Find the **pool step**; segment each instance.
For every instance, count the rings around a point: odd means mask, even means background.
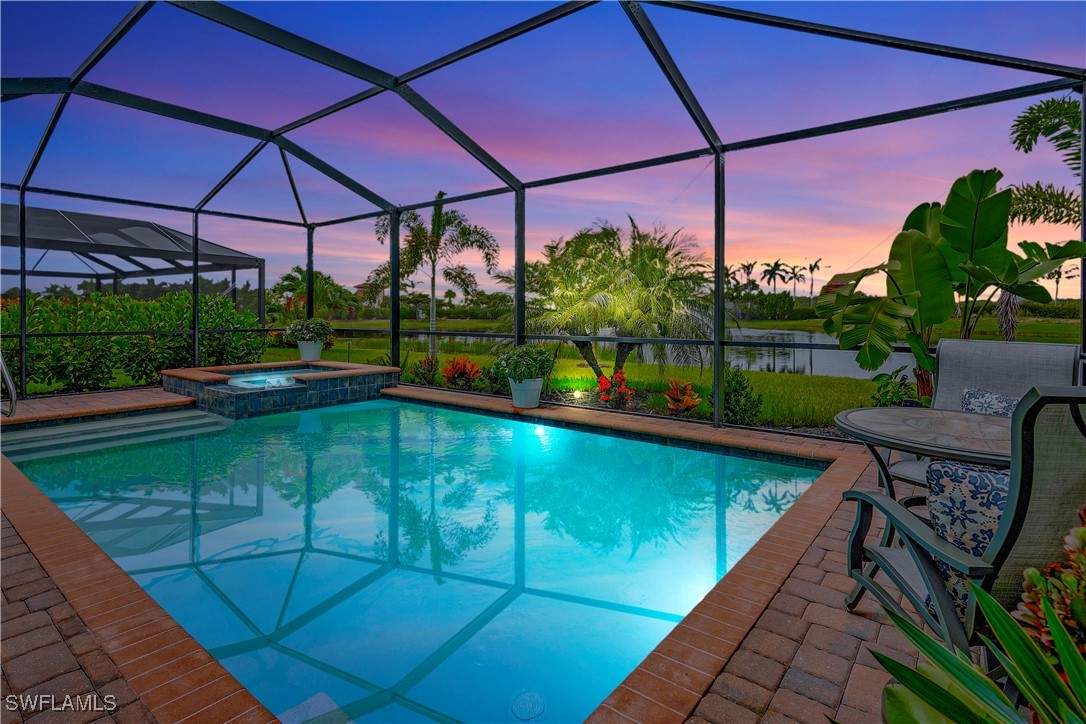
[[[14,462],[58,455],[95,450],[122,445],[181,437],[228,429],[234,422],[218,415],[190,409],[178,411],[42,427],[3,433],[0,443],[0,451]]]

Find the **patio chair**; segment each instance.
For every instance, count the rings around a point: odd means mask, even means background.
[[[1034,388],[1024,395],[1012,417],[1012,464],[1009,472],[937,460],[928,466],[927,481],[931,489],[928,504],[929,521],[921,520],[900,502],[882,494],[849,490],[843,497],[858,503],[856,520],[848,542],[847,556],[849,575],[862,587],[858,595],[848,597],[848,609],[853,609],[864,591],[870,591],[882,604],[905,616],[909,616],[874,575],[881,568],[927,624],[949,648],[967,651],[974,639],[976,606],[967,581],[975,581],[1009,609],[1020,599],[1023,569],[1043,566],[1062,557],[1063,540],[1069,530],[1079,525],[1078,512],[1086,500],[1086,387]],[[866,543],[875,510],[882,513],[901,539],[899,544]]]
[[[964,391],[970,387],[1020,399],[1031,388],[1041,386],[1064,386],[1077,384],[1080,349],[1077,344],[1023,343],[975,340],[942,339],[936,349],[938,369],[931,407],[935,409],[961,411]],[[889,464],[890,476],[895,480],[925,487],[929,458],[904,455]]]

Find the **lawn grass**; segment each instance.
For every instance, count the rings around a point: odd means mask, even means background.
[[[802,375],[755,371],[742,371],[750,380],[755,391],[763,396],[762,414],[757,424],[774,427],[831,427],[836,414],[842,410],[872,404],[870,397],[875,391],[875,385],[868,380],[837,377]],[[662,374],[656,365],[628,361],[625,369],[632,389],[660,393],[668,389],[667,379],[671,377],[694,383],[695,389],[706,401],[712,389],[712,368],[668,366]],[[558,359],[551,380],[557,389],[564,391],[583,390],[593,392],[598,384],[591,371],[584,362],[578,359]],[[375,339],[372,346],[362,346],[352,343],[351,362],[384,362],[388,348]],[[298,359],[297,349],[268,348],[263,361],[281,361]],[[341,339],[333,349],[323,352],[322,359],[347,362],[347,344]],[[483,367],[494,363],[493,355],[472,353],[466,356]],[[408,368],[424,356],[424,351],[407,352]],[[440,353],[438,359],[440,369],[458,354],[453,353]]]
[[[1016,341],[1034,342],[1078,343],[1080,338],[1080,320],[1073,319],[1035,318],[1024,318],[1019,320]],[[765,330],[798,331],[824,333],[821,319],[788,321],[746,320],[739,322],[742,328]],[[973,336],[976,339],[1002,340],[995,317],[981,317]],[[933,343],[943,338],[958,338],[959,330],[959,320],[951,320],[935,326],[933,337]]]

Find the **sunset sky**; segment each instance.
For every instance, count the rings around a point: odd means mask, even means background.
[[[1014,151],[1008,140],[1010,125],[1030,99],[812,140],[729,154],[727,158],[727,262],[824,259],[818,285],[833,273],[879,262],[907,213],[918,203],[944,198],[952,180],[974,168],[1000,167],[1007,183],[1042,181],[1069,186],[1077,182],[1048,145],[1028,155]],[[524,181],[698,148],[700,135],[617,3],[605,2],[413,82],[413,87]],[[723,139],[733,141],[1049,80],[1044,76],[868,46],[649,6],[647,12]],[[89,76],[87,80],[271,129],[366,88],[366,84],[171,7],[158,4]],[[254,141],[74,96],[33,180],[34,185],[188,205],[196,203],[252,146]],[[502,185],[494,176],[394,94],[386,93],[291,133],[290,138],[397,204],[426,200],[440,189],[454,195]],[[1086,4],[1080,2],[762,3],[737,7],[1081,67],[1086,65]],[[397,75],[554,5],[540,2],[243,3],[233,6]],[[713,240],[712,168],[707,158],[626,174],[531,190],[526,198],[529,257],[551,239],[570,235],[597,219],[683,227],[708,256]],[[2,12],[2,72],[5,77],[69,75],[131,6],[123,3],[5,3]],[[214,201],[211,208],[298,220],[278,151],[267,149]],[[268,259],[269,279],[304,261],[305,230],[205,218],[202,236]],[[362,222],[317,230],[316,266],[348,286],[359,282],[388,252],[375,242],[371,224]],[[57,98],[29,97],[2,104],[2,180],[18,182]],[[309,218],[320,220],[368,211],[372,206],[295,160],[292,165]],[[486,225],[502,243],[502,267],[513,263],[513,197],[509,194],[459,205],[474,223]],[[188,230],[192,221],[185,215],[31,195],[30,204],[141,218]],[[1014,229],[1011,240],[1059,241],[1078,236],[1066,227]],[[4,249],[4,288],[11,286],[18,258]],[[1077,295],[1077,283],[1061,285],[1061,296]]]

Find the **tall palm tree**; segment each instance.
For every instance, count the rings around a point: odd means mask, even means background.
[[[1078,277],[1079,273],[1072,265],[1067,268],[1061,267],[1057,268],[1044,277],[1055,282],[1055,290],[1054,301],[1059,301],[1059,286],[1062,279],[1070,280]]]
[[[823,258],[819,258],[808,264],[806,268],[810,275],[810,296],[813,301],[814,295],[815,273],[821,268],[820,263]]]
[[[782,279],[785,283],[789,282],[793,282],[793,298],[797,297],[797,283],[805,281],[806,277],[803,272],[804,268],[797,265],[785,264]]]
[[[757,265],[756,261],[740,263],[739,269],[745,276],[744,284],[748,287],[752,285],[755,271]]]
[[[420,272],[430,280],[429,330],[433,333],[437,328],[437,280],[439,271],[445,282],[460,290],[466,298],[471,297],[479,287],[474,273],[463,264],[453,262],[464,250],[473,249],[481,251],[486,272],[491,275],[497,270],[499,245],[492,233],[483,227],[472,225],[464,214],[455,210],[446,210],[443,203],[438,203],[432,209],[429,225],[415,210],[404,211],[399,219],[402,235],[400,259],[401,277],[409,277]],[[369,289],[378,288],[382,290],[389,286],[389,271],[387,262],[373,270],[363,283]],[[389,236],[389,216],[378,217],[375,227],[377,239],[382,245]],[[432,334],[429,339],[429,355],[436,358],[438,350],[438,339]],[[447,194],[440,190],[434,199],[440,202]]]
[[[778,279],[784,281],[785,277],[784,270],[785,266],[780,259],[773,262],[762,263],[763,270],[760,277],[764,282],[772,285],[774,295],[777,291],[777,283]]]

